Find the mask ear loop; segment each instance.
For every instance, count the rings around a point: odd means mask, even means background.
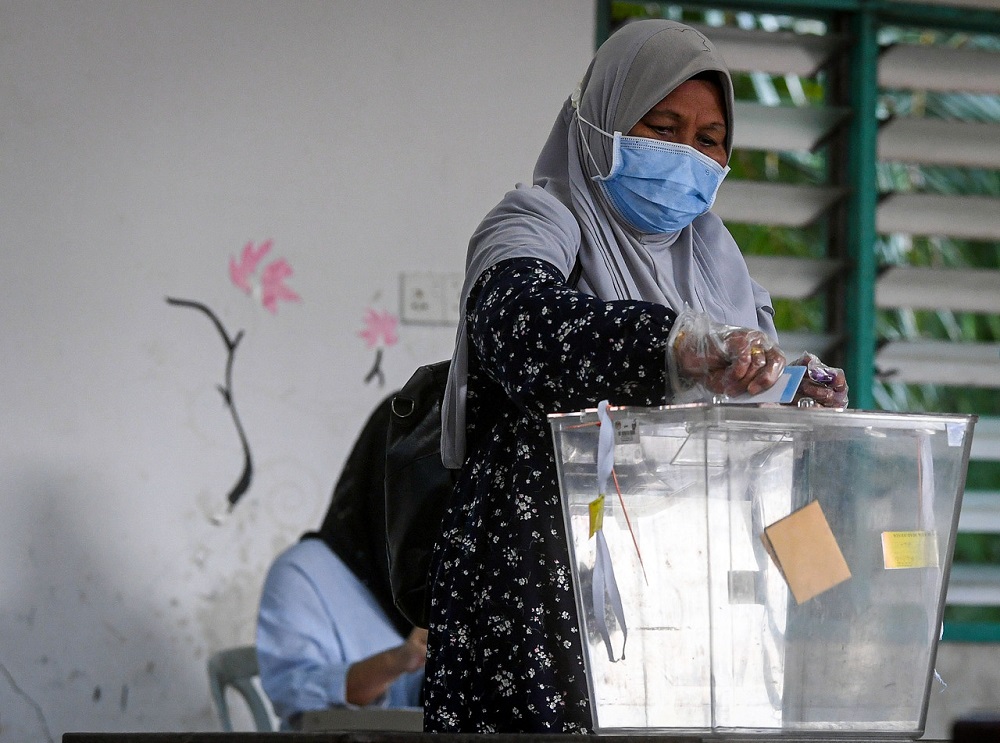
[[[614,139],[614,135],[610,134],[599,127],[583,118],[579,112],[579,106],[581,95],[581,89],[579,85],[571,96],[571,104],[574,111],[574,116],[577,121],[577,127],[580,139],[593,166],[596,173],[601,174],[600,168],[593,155],[587,139],[580,123],[581,122],[607,137]]]
[[[597,214],[599,207],[595,204],[586,209],[595,211],[590,218],[597,222],[599,234],[596,247],[603,256],[612,280],[615,292],[619,299],[627,299],[629,294],[623,274],[616,264],[614,253],[610,246],[609,238],[603,234],[604,228],[600,227],[600,218]],[[594,157],[580,122],[582,121],[606,136],[610,135],[584,119],[580,116],[579,109],[582,96],[582,87],[583,81],[580,82],[570,97],[570,101],[578,132],[578,137],[582,142],[588,156],[592,163],[594,171],[599,174],[594,178],[601,178],[601,171]],[[579,170],[584,170],[582,161]]]

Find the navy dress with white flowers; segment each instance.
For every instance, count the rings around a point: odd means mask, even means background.
[[[471,293],[466,316],[470,344],[468,379],[466,460],[432,565],[432,610],[425,688],[425,730],[437,732],[589,732],[591,721],[551,434],[546,414],[594,407],[602,398],[621,405],[662,405],[666,389],[664,361],[667,338],[676,313],[666,307],[636,300],[607,302],[571,289],[558,269],[541,260],[522,258],[503,261],[484,272]]]

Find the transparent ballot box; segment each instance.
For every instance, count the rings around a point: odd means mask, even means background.
[[[620,408],[550,416],[595,728],[598,733],[679,732],[715,737],[851,738],[914,739],[922,735],[940,631],[945,595],[975,417],[705,403],[657,408]],[[598,453],[601,428],[615,432]]]

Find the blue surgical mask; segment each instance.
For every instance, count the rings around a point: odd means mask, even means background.
[[[624,136],[619,132],[610,135],[582,118],[577,118],[613,140],[612,166],[607,176],[592,177],[624,222],[641,233],[659,234],[681,230],[713,205],[718,190],[729,169],[690,146],[641,137]]]

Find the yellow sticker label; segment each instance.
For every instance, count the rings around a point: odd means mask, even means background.
[[[603,494],[589,504],[589,512],[590,522],[589,537],[593,537],[597,531],[601,530],[603,526],[603,519],[605,498]]]
[[[881,533],[884,564],[885,569],[900,569],[938,567],[939,563],[938,546],[936,533],[931,531],[889,531]]]

